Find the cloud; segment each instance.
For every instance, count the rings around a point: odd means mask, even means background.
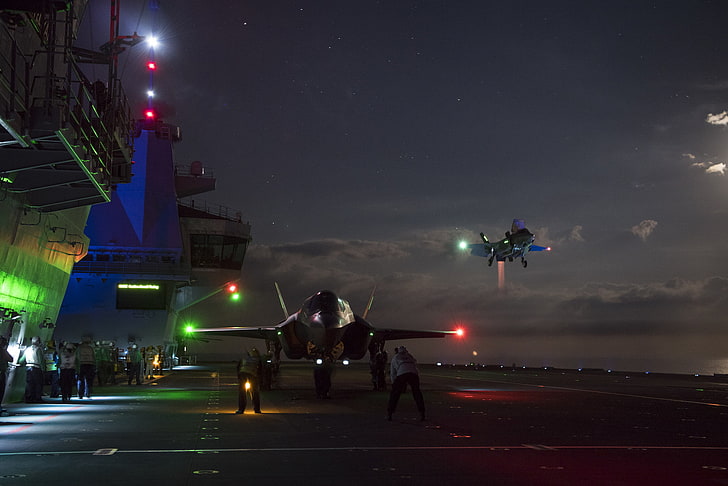
[[[725,163],[717,163],[712,165],[711,165],[705,169],[706,173],[718,173],[722,175],[725,175],[726,165]]]
[[[722,91],[728,89],[728,81],[724,80],[719,81],[702,83],[696,86],[698,89],[708,91]]]
[[[704,169],[706,173],[714,173],[724,175],[726,168],[726,164],[722,162],[716,163],[710,161],[706,162],[696,162],[690,165],[692,166]]]
[[[632,227],[631,230],[632,234],[639,237],[643,242],[648,238],[657,226],[658,222],[654,220],[642,220],[639,224]]]
[[[557,314],[571,316],[572,323],[568,327],[575,332],[591,334],[619,334],[626,335],[658,333],[680,333],[688,329],[692,334],[701,330],[719,331],[720,315],[728,309],[728,279],[721,277],[712,277],[701,281],[694,281],[676,278],[667,281],[647,284],[590,284],[581,289],[575,296],[561,300],[557,307]]]
[[[696,157],[694,154],[689,153],[683,153],[682,156],[688,158],[695,161]]]
[[[583,228],[581,225],[577,225],[572,228],[572,229],[568,239],[572,241],[584,242],[585,241],[581,233]]]
[[[728,111],[724,111],[717,114],[708,114],[705,120],[708,123],[714,125],[728,125]]]
[[[583,227],[582,225],[574,225],[571,229],[564,231],[557,231],[555,235],[552,236],[548,227],[539,227],[532,230],[532,231],[536,237],[536,244],[543,246],[562,246],[569,242],[573,242],[582,243],[586,241],[582,235]]]

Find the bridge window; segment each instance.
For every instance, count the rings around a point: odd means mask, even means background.
[[[193,267],[240,269],[247,249],[248,240],[232,236],[216,235],[194,234],[190,236],[190,243],[191,263]]]

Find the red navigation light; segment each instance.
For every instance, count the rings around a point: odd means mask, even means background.
[[[156,62],[152,61],[148,61],[150,62],[147,62],[147,68],[150,70],[156,70],[157,67]]]
[[[154,110],[150,109],[146,109],[148,110],[145,110],[145,118],[148,120],[152,120],[156,118],[156,114]]]
[[[459,337],[463,337],[465,333],[464,329],[460,328],[457,328],[455,331],[455,335],[457,335]]]
[[[241,296],[240,294],[238,285],[235,283],[230,283],[226,284],[225,289],[228,295],[230,300],[235,301],[236,301],[240,300]]]

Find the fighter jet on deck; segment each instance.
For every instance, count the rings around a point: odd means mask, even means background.
[[[271,327],[229,327],[189,329],[194,333],[223,333],[232,336],[264,339],[274,354],[274,360],[278,362],[281,349],[289,359],[304,359],[314,360],[317,366],[313,374],[317,385],[317,394],[321,397],[329,394],[326,385],[319,387],[322,372],[326,375],[322,380],[330,382],[331,366],[338,360],[357,360],[363,358],[368,351],[373,355],[384,347],[385,341],[418,338],[438,338],[462,333],[458,331],[417,330],[376,328],[366,321],[366,316],[372,304],[374,293],[373,291],[363,317],[355,314],[346,300],[339,298],[333,291],[323,290],[317,292],[305,300],[299,310],[289,316],[277,283],[276,290],[286,319]]]
[[[546,247],[534,245],[535,237],[526,227],[523,219],[514,219],[512,224],[511,231],[505,233],[505,238],[495,242],[491,243],[488,239],[482,232],[480,233],[483,243],[469,244],[464,244],[460,246],[465,249],[470,248],[472,255],[484,257],[488,258],[488,265],[491,266],[494,259],[497,261],[512,261],[516,258],[521,258],[523,267],[527,267],[526,255],[530,251],[550,251],[551,247]]]

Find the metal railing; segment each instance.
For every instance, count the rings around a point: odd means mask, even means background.
[[[246,220],[245,223],[242,218],[242,212],[239,210],[216,204],[210,204],[204,200],[198,200],[191,199],[187,200],[178,200],[179,205],[207,213],[211,215],[235,222],[239,222],[249,224]]]
[[[184,280],[188,279],[191,270],[190,266],[182,263],[138,262],[140,263],[105,261],[92,261],[82,260],[74,265],[73,273],[105,274],[114,275],[126,274],[131,275],[150,275],[169,276]]]

